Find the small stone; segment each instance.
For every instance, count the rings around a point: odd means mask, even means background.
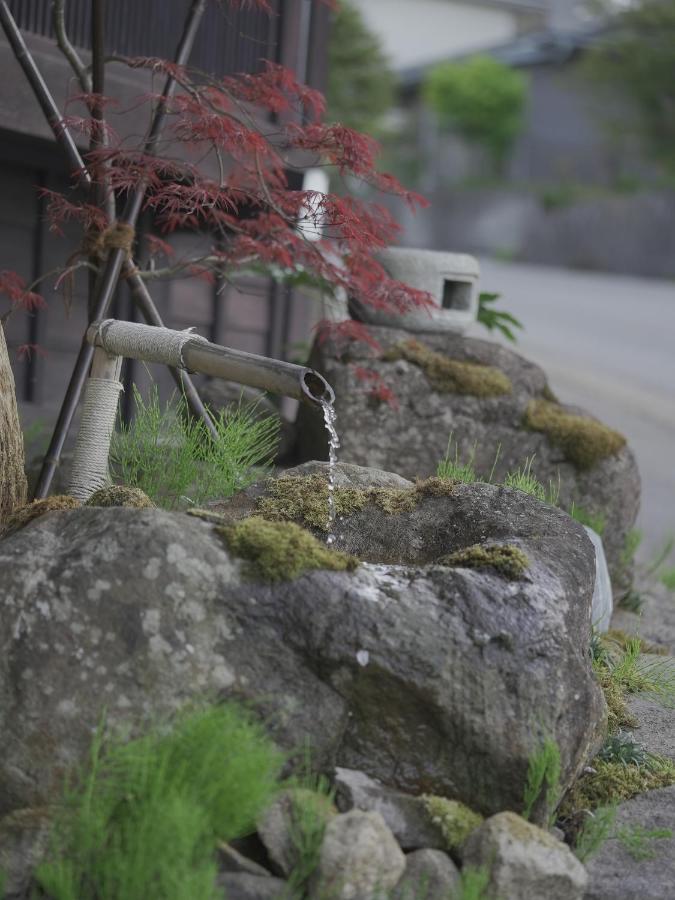
[[[222,896],[227,900],[276,900],[287,896],[287,885],[284,880],[268,876],[260,876],[244,872],[228,873],[219,875],[216,882],[217,887],[222,890]]]
[[[405,869],[406,859],[390,830],[379,813],[354,810],[349,813],[338,815],[327,825],[321,850],[319,864],[310,886],[310,900],[329,897],[333,900],[366,900],[382,896],[397,884]]]
[[[359,771],[339,767],[335,769],[336,804],[342,813],[354,809],[379,812],[403,850],[414,850],[422,848],[445,849],[445,843],[441,831],[432,821],[422,799],[386,787],[374,779]]]
[[[268,853],[271,860],[283,875],[289,875],[298,863],[299,857],[297,831],[300,821],[308,821],[323,825],[338,814],[328,796],[301,788],[292,788],[281,793],[262,815],[257,824],[258,834]]]
[[[529,823],[513,812],[502,812],[491,817],[470,835],[463,848],[463,863],[468,866],[487,867],[490,871],[488,897],[503,900],[533,900],[538,897],[547,900],[582,900],[588,879],[585,869],[569,848],[547,832]]]
[[[419,898],[426,900],[447,900],[448,896],[459,886],[460,878],[459,871],[448,855],[439,850],[427,849],[422,849],[410,853],[406,858],[406,867],[404,873],[391,896],[393,900],[411,900]]]
[[[218,845],[217,852],[217,859],[218,867],[221,872],[236,873],[245,873],[261,877],[270,876],[270,873],[262,866],[242,854],[229,844],[222,842]]]

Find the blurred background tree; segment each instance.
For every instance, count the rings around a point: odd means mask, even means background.
[[[488,153],[496,171],[501,171],[511,148],[522,127],[527,97],[527,78],[520,72],[491,57],[476,54],[465,61],[442,63],[430,69],[423,85],[424,100],[437,116],[441,127],[454,129],[465,137],[483,146]]]
[[[620,12],[613,26],[602,41],[588,53],[586,72],[595,81],[619,92],[622,97],[632,102],[638,114],[637,127],[647,149],[671,174],[675,173],[675,0],[643,0]]]
[[[360,131],[375,135],[380,132],[384,115],[391,108],[394,98],[394,77],[379,40],[367,27],[359,11],[346,0],[341,0],[333,19],[329,48],[329,71],[326,95],[327,103],[326,121],[336,121]]]

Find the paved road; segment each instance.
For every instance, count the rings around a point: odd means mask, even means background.
[[[642,556],[653,552],[668,532],[675,532],[675,282],[560,269],[531,265],[499,262],[481,259],[481,290],[500,292],[502,307],[520,318],[526,329],[518,344],[519,352],[546,368],[552,387],[562,401],[578,404],[625,434],[636,455],[642,478],[642,507],[638,524],[644,533]]]

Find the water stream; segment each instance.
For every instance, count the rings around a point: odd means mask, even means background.
[[[339,438],[335,427],[337,416],[332,400],[321,399],[325,427],[328,433],[329,460],[328,481],[328,515],[327,526],[328,530],[327,545],[335,543],[335,536],[332,532],[332,528],[335,518],[335,502],[334,498],[335,482],[335,468],[337,461],[337,451],[340,446]]]

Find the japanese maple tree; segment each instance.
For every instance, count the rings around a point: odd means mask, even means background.
[[[133,231],[116,225],[118,212],[127,197],[140,189],[143,193],[141,210],[151,216],[154,234],[145,236],[148,267],[136,271],[149,283],[158,278],[232,276],[243,269],[257,268],[277,278],[314,285],[324,292],[343,292],[380,309],[401,312],[430,302],[426,294],[389,278],[372,254],[392,242],[400,229],[384,206],[353,196],[346,190],[334,194],[290,188],[289,173],[311,166],[329,166],[343,187],[354,178],[376,189],[403,197],[413,207],[425,201],[403,188],[393,176],[376,171],[377,142],[339,123],[323,123],[324,99],[320,93],[300,83],[289,70],[268,61],[260,73],[218,77],[155,57],[115,59],[115,64],[174,78],[179,88],[167,102],[153,89],[138,99],[136,108],[147,107],[149,117],[160,102],[166,102],[167,123],[161,140],[152,152],[119,136],[112,124],[119,110],[117,100],[88,89],[73,97],[83,111],[63,116],[68,130],[88,136],[90,148],[84,157],[94,188],[84,197],[78,185],[65,193],[43,189],[51,229],[58,233],[65,222],[74,221],[82,226],[82,242],[59,272],[56,285],[68,291],[75,273],[83,267],[97,273],[111,247],[133,244]],[[0,288],[14,308],[33,309],[45,301],[14,273],[0,273]],[[180,229],[203,235],[203,250],[190,258],[176,258],[167,237]],[[321,330],[372,341],[364,328],[355,322],[321,322]],[[81,87],[92,88],[85,68],[78,73]],[[265,0],[256,0],[256,5],[266,7]]]

